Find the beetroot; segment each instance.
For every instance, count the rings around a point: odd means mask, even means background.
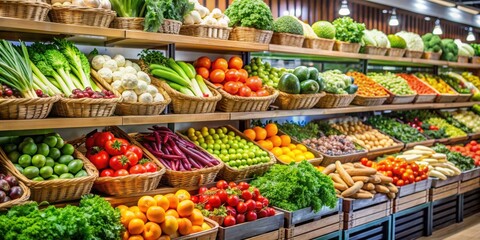
[[[11,199],[15,199],[19,198],[23,195],[23,191],[19,186],[15,186],[11,188],[9,196]]]
[[[18,186],[18,180],[13,176],[7,176],[3,179],[6,181],[7,181],[10,186],[11,187]]]
[[[2,190],[7,193],[10,191],[10,186],[8,182],[6,180],[2,179],[0,181],[0,190]]]

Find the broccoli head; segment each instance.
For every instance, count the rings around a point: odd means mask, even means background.
[[[287,33],[299,35],[303,35],[303,27],[300,22],[299,22],[292,16],[283,16],[279,18],[274,22],[274,32],[281,33]]]

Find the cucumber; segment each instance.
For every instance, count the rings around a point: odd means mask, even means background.
[[[306,80],[300,83],[301,92],[299,93],[304,94],[314,94],[319,92],[319,84],[314,80]]]

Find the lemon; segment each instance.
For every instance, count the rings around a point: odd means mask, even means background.
[[[315,158],[314,154],[308,151],[304,153],[304,155],[306,159],[306,160],[310,160]]]
[[[308,151],[305,145],[301,144],[297,144],[296,146],[296,150],[297,149],[303,152],[307,152]]]

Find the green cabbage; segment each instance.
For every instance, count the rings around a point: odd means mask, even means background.
[[[424,44],[422,39],[418,34],[410,32],[402,31],[398,33],[396,33],[396,35],[401,37],[406,41],[407,45],[407,49],[413,51],[424,51]]]

